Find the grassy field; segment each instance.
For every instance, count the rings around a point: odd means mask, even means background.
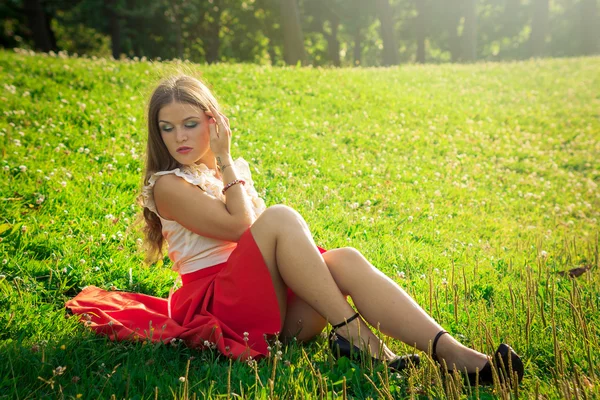
[[[401,285],[451,333],[468,345],[490,354],[501,342],[509,342],[524,359],[527,374],[521,387],[472,388],[440,379],[437,368],[429,362],[410,374],[395,375],[382,368],[332,360],[323,336],[309,344],[284,346],[282,360],[270,358],[251,365],[178,345],[145,343],[113,343],[88,331],[76,318],[65,318],[64,303],[88,284],[166,297],[176,277],[165,258],[163,266],[145,267],[135,224],[145,149],[144,107],[152,84],[176,63],[120,62],[0,51],[0,183],[0,398],[203,398],[207,397],[290,398],[357,398],[460,397],[591,398],[600,396],[600,287],[598,246],[600,202],[600,57],[497,64],[410,66],[387,69],[303,69],[241,65],[183,66],[205,77],[224,106],[234,132],[233,156],[250,161],[254,179],[268,206],[282,202],[297,209],[307,219],[318,244],[326,248],[352,246],[361,250],[372,262]],[[400,342],[389,340],[389,345],[400,353],[411,350]],[[567,272],[575,268],[584,273],[573,279]]]

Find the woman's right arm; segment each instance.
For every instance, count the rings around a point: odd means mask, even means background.
[[[154,187],[154,199],[158,212],[163,218],[176,221],[189,230],[202,236],[234,242],[238,241],[241,236],[253,222],[253,213],[244,208],[235,213],[231,213],[222,201],[211,196],[196,186],[175,175],[164,175],[157,180]],[[228,189],[227,194],[235,188],[240,191],[239,184]]]
[[[158,179],[154,187],[154,197],[157,209],[163,218],[174,220],[190,230],[200,235],[228,241],[237,242],[239,238],[256,219],[248,197],[240,183],[229,187],[225,193],[226,199],[225,203],[208,195],[197,187],[174,175],[166,175]],[[219,166],[224,186],[238,178],[230,153],[231,132],[227,118],[211,107],[211,114],[219,125],[218,134],[214,121],[209,124],[210,136],[210,145]]]

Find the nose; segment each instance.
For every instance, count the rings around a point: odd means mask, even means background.
[[[187,135],[184,130],[184,129],[179,128],[181,129],[176,129],[176,134],[175,132],[177,142],[183,142],[187,140]]]

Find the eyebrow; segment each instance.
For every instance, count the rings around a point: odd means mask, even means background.
[[[183,118],[183,122],[184,122],[190,119],[195,118],[201,118],[198,116],[190,116],[188,117],[184,119]],[[159,122],[170,123],[169,121],[161,120],[157,121]]]

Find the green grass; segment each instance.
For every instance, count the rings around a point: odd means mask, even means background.
[[[282,360],[266,359],[253,366],[228,360],[213,352],[153,343],[113,343],[94,335],[74,318],[65,318],[64,303],[88,284],[166,297],[176,275],[166,267],[143,267],[138,231],[131,228],[139,210],[135,201],[140,189],[144,150],[144,106],[153,82],[175,65],[67,58],[0,51],[0,142],[2,150],[0,174],[0,398],[123,398],[250,397],[360,398],[451,397],[493,397],[590,398],[599,396],[600,290],[598,247],[600,198],[600,58],[561,59],[500,64],[406,66],[390,69],[303,69],[240,65],[185,66],[202,74],[221,101],[234,129],[233,154],[251,162],[255,183],[268,205],[283,203],[296,208],[307,220],[318,244],[326,248],[352,246],[361,250],[372,262],[401,285],[450,332],[468,345],[489,354],[501,342],[508,342],[523,356],[527,375],[518,390],[502,388],[477,389],[441,383],[434,367],[428,363],[411,374],[395,376],[383,369],[332,360],[322,337],[309,344],[284,346]],[[583,265],[591,269],[576,279],[558,274]],[[397,341],[389,341],[392,349],[404,353],[410,349]]]

